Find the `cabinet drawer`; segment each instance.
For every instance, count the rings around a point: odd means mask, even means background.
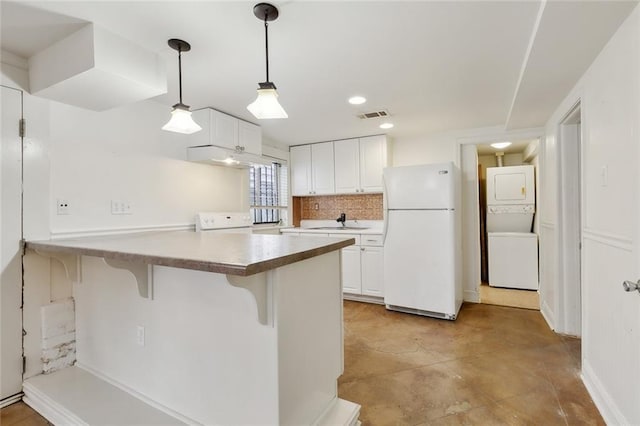
[[[366,234],[361,236],[361,240],[360,244],[364,246],[383,246],[383,236],[381,235],[368,235]]]
[[[361,235],[359,234],[349,234],[341,232],[339,233],[332,233],[328,235],[331,237],[350,238],[354,238],[355,240],[355,244],[356,246],[361,244]]]

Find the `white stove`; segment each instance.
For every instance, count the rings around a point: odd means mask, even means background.
[[[252,231],[253,220],[248,212],[201,212],[196,214],[196,232],[208,232],[212,231],[221,232],[242,232],[251,233]]]

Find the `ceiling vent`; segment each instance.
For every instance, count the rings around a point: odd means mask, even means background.
[[[389,115],[388,111],[384,110],[379,110],[381,111],[377,111],[362,113],[358,115],[358,118],[363,119],[372,119],[389,116]]]

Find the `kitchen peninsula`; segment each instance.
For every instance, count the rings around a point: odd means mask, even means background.
[[[26,242],[27,254],[38,254],[60,260],[74,284],[76,365],[24,380],[25,401],[55,424],[180,424],[357,424],[359,405],[337,399],[337,379],[343,372],[342,304],[339,249],[354,244],[354,238],[329,238],[313,239],[291,236],[178,232],[145,233],[74,239]],[[27,339],[42,335],[33,330],[27,330]]]

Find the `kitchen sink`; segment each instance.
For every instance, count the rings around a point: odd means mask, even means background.
[[[323,227],[316,227],[308,228],[306,229],[319,230],[330,230],[334,231],[347,230],[361,230],[370,229],[367,227],[362,227],[342,226],[325,226]]]

